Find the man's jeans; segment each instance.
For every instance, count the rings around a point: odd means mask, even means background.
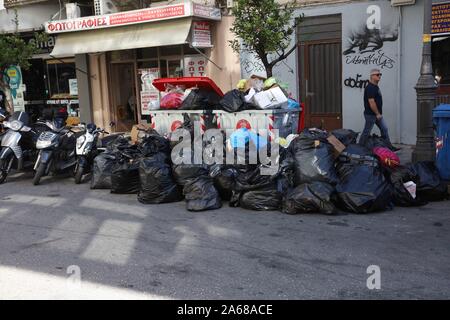
[[[368,137],[369,137],[372,130],[375,124],[377,125],[377,126],[380,130],[381,134],[381,138],[385,140],[387,143],[391,144],[388,132],[388,129],[384,120],[382,117],[379,121],[375,115],[370,115],[364,114],[365,120],[365,126],[360,138],[359,143],[361,145],[366,145]]]

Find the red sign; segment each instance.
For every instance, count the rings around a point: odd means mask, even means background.
[[[205,58],[200,55],[196,56],[185,56],[184,61],[184,76],[187,77],[198,77],[205,76],[206,74],[206,66],[207,62]]]
[[[183,4],[169,5],[123,12],[106,15],[86,17],[68,20],[54,21],[46,22],[45,27],[46,33],[56,33],[91,30],[110,27],[142,23],[163,20],[193,16],[200,17],[211,20],[220,20],[221,16],[220,9],[212,7],[201,5],[187,1]]]
[[[133,11],[115,14],[110,16],[110,26],[121,25],[133,23],[163,19],[168,19],[166,18],[185,16],[185,8],[184,4],[179,5],[168,7],[145,9],[146,10]]]
[[[209,22],[201,21],[194,21],[192,25],[193,30],[192,31],[192,46],[195,47],[210,47],[212,46],[211,41],[211,35],[210,24]]]

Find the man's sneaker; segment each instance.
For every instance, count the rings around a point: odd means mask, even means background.
[[[401,149],[401,148],[393,146],[392,144],[389,148],[394,152],[400,151]]]

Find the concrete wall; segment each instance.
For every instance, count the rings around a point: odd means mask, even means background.
[[[39,3],[37,4],[32,4],[24,6],[17,7],[18,16],[19,20],[19,31],[26,31],[39,29],[43,26],[44,22],[49,21],[52,16],[59,11],[59,4],[43,3]],[[7,10],[0,10],[0,33],[6,33],[13,32],[17,29],[13,21],[15,17],[14,10],[9,9]]]
[[[110,102],[108,90],[108,81],[106,59],[106,54],[89,54],[89,70],[91,78],[90,78],[92,97],[91,103],[92,109],[93,122],[98,126],[104,128],[110,132],[114,131],[109,125],[111,121],[114,121],[110,108]]]
[[[414,87],[419,76],[421,56],[421,40],[423,24],[423,0],[417,0],[415,6],[391,7],[389,1],[362,1],[330,4],[302,7],[297,10],[298,15],[302,13],[307,17],[334,14],[342,14],[342,42],[343,52],[350,47],[349,37],[354,36],[364,36],[364,28],[377,9],[370,6],[377,6],[380,10],[380,21],[381,33],[388,39],[398,32],[398,37],[395,41],[387,40],[382,42],[383,46],[374,52],[360,52],[359,48],[355,48],[353,52],[342,56],[343,73],[342,77],[343,93],[343,127],[361,132],[364,126],[363,109],[363,89],[353,88],[344,85],[353,83],[345,80],[361,75],[359,79],[367,80],[370,69],[377,67],[383,74],[380,86],[384,99],[383,113],[388,125],[392,141],[398,143],[415,144],[416,138],[416,107]],[[274,75],[283,82],[288,82],[290,90],[295,97],[299,97],[298,72],[298,51],[274,68]],[[242,77],[246,77],[255,72],[260,72],[261,66],[257,59],[249,55],[243,54],[241,58]],[[291,45],[295,45],[296,41],[293,37]],[[375,133],[379,133],[376,128]]]
[[[223,70],[221,70],[212,63],[208,61],[207,68],[207,76],[214,80],[224,93],[234,88],[241,77],[241,68],[238,55],[232,50],[228,42],[229,41],[234,39],[234,35],[228,30],[231,28],[234,18],[230,16],[223,16],[222,21],[215,23],[212,32],[212,39],[214,47],[209,51],[209,58]]]

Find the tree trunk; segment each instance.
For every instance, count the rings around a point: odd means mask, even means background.
[[[273,75],[273,67],[272,65],[269,65],[265,66],[267,77],[268,78],[272,77]]]

